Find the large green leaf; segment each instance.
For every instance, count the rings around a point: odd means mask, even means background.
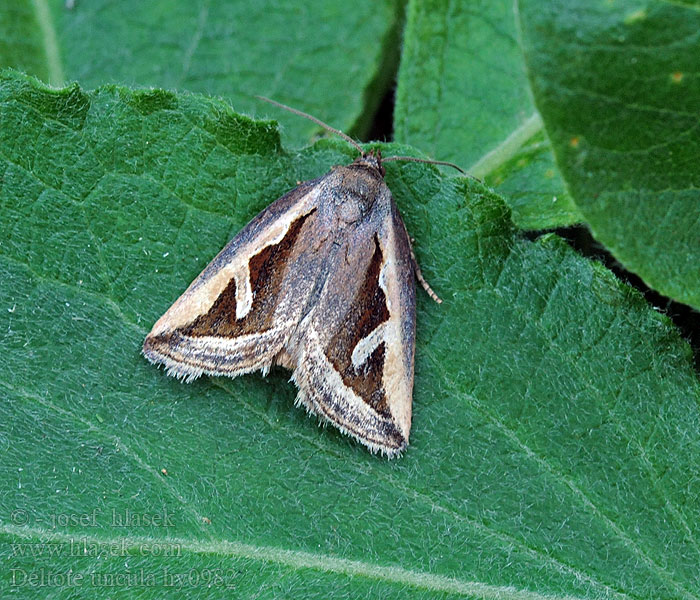
[[[577,1],[520,0],[524,50],[527,57],[534,95],[550,136],[563,174],[581,211],[596,237],[630,270],[635,272],[651,287],[676,300],[700,309],[700,230],[698,218],[700,203],[700,137],[698,133],[700,109],[700,79],[697,75],[700,52],[700,2]]]
[[[335,0],[306,0],[291,2],[229,0],[182,2],[167,0],[95,0],[66,3],[55,0],[7,0],[0,4],[0,66],[14,66],[36,75],[55,85],[77,79],[83,87],[94,87],[106,83],[123,83],[199,92],[226,97],[240,111],[266,115],[270,108],[253,98],[264,94],[320,117],[336,126],[361,136],[368,129],[372,114],[397,64],[400,11],[397,0],[358,0],[349,11],[346,3]],[[319,128],[309,122],[287,114],[280,114],[286,138],[296,144],[306,143]]]
[[[419,293],[417,360],[412,443],[404,456],[391,462],[378,457],[293,407],[294,389],[285,372],[182,384],[147,363],[138,353],[146,331],[215,253],[255,213],[301,179],[324,174],[333,163],[351,161],[352,151],[337,142],[322,142],[296,155],[282,151],[274,125],[237,116],[224,102],[191,95],[108,87],[87,94],[76,86],[56,92],[20,75],[6,75],[0,84],[0,346],[2,354],[0,440],[0,523],[3,596],[72,598],[133,597],[218,597],[547,598],[696,598],[699,594],[700,388],[691,367],[690,351],[667,320],[603,268],[578,256],[554,236],[531,242],[516,237],[501,200],[473,181],[442,176],[432,165],[388,163],[387,181],[405,218],[426,276],[445,301],[441,306]],[[410,148],[388,146],[386,152],[411,152]]]
[[[516,22],[512,0],[481,1],[461,0],[454,2],[416,0],[410,2],[397,88],[394,131],[396,140],[421,147],[434,157],[457,162],[504,194],[512,210],[514,221],[523,228],[538,229],[571,224],[581,219],[567,192],[554,163],[549,144],[542,130],[542,123],[533,106],[516,29]]]

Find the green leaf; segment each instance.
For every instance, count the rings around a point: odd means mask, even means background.
[[[700,80],[697,75],[700,25],[700,3],[638,2],[630,0],[611,3],[606,0],[562,2],[521,0],[520,5],[524,48],[528,61],[534,95],[551,139],[563,174],[579,208],[596,236],[628,269],[638,274],[650,287],[679,301],[700,309],[700,230],[698,226],[700,142],[697,117],[700,112]]]
[[[20,68],[58,86],[75,79],[88,88],[110,83],[162,87],[225,97],[240,111],[263,115],[274,114],[284,126],[285,139],[296,145],[306,144],[320,129],[308,121],[274,109],[256,99],[256,95],[268,96],[314,115],[357,136],[365,133],[383,90],[388,86],[398,60],[399,0],[358,0],[349,11],[346,3],[331,0],[306,0],[284,3],[262,0],[247,2],[232,0],[187,2],[124,0],[115,3],[107,0],[76,1],[71,10],[61,1],[34,0],[8,0],[0,6],[0,65]]]
[[[500,198],[471,180],[443,176],[431,165],[388,163],[387,181],[403,213],[425,275],[445,302],[439,306],[419,291],[414,416],[411,447],[394,462],[374,456],[333,429],[321,427],[292,404],[295,392],[286,372],[179,383],[141,358],[140,345],[150,326],[234,233],[263,207],[302,179],[323,174],[333,163],[348,163],[355,152],[339,142],[321,142],[299,153],[283,152],[274,126],[237,115],[223,102],[194,95],[107,86],[89,94],[76,87],[53,91],[24,76],[8,74],[0,81],[0,349],[2,355],[0,419],[0,550],[5,568],[3,596],[41,591],[44,597],[100,598],[128,592],[144,597],[335,597],[430,598],[698,598],[697,580],[700,464],[700,390],[688,348],[669,322],[602,267],[580,257],[554,235],[531,242],[516,236]],[[386,152],[411,152],[394,144]]]
[[[440,0],[410,2],[397,88],[394,131],[395,139],[425,149],[432,157],[456,162],[504,194],[512,210],[514,222],[523,228],[540,229],[572,224],[582,219],[571,201],[554,163],[549,144],[542,131],[542,123],[533,106],[517,34],[512,2],[508,0],[475,3],[465,0],[447,3]]]
[[[34,74],[44,80],[48,80],[50,67],[46,56],[43,52],[43,41],[52,34],[43,31],[39,23],[42,5],[37,3],[15,1],[11,0],[0,5],[0,68],[13,67]]]

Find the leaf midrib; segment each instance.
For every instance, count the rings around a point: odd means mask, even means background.
[[[506,163],[515,156],[520,149],[535,135],[544,127],[539,113],[535,112],[519,126],[515,129],[501,142],[492,150],[487,153],[469,167],[467,168],[467,172],[478,179],[483,179],[495,171]]]
[[[296,569],[309,569],[354,577],[362,577],[437,592],[453,593],[488,600],[585,600],[581,597],[566,595],[542,594],[509,586],[498,586],[475,581],[470,581],[392,566],[376,565],[360,561],[333,557],[307,552],[221,540],[202,542],[185,538],[170,537],[154,539],[145,536],[101,537],[82,533],[78,536],[35,527],[21,527],[4,523],[0,528],[0,533],[27,540],[35,540],[39,543],[62,543],[69,544],[77,539],[81,542],[108,547],[114,545],[137,554],[143,544],[159,543],[171,545],[182,551],[198,555],[214,555],[226,557],[247,559],[287,566]]]
[[[47,66],[49,83],[53,86],[60,87],[64,85],[65,80],[63,68],[57,40],[55,25],[53,20],[46,0],[32,0],[32,3],[41,34],[41,39],[43,44]]]

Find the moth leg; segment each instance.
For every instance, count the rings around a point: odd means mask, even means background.
[[[401,220],[407,239],[414,271],[416,278],[423,288],[436,303],[441,304],[442,301],[425,279],[422,273],[416,258],[413,248],[413,241],[406,228],[405,223]]]
[[[436,303],[440,304],[443,302],[427,282],[422,273],[418,263],[411,243],[409,245],[414,271],[416,278],[423,288],[428,294]]]
[[[413,248],[413,239],[409,236],[404,223],[404,229],[406,232],[406,237],[408,241],[409,248],[414,271],[416,278],[423,288],[436,303],[440,304],[443,302],[430,286],[423,276],[415,255]]]

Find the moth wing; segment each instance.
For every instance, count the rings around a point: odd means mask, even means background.
[[[165,364],[169,374],[190,380],[204,374],[235,376],[260,369],[267,371],[301,317],[302,310],[312,290],[320,260],[312,253],[304,252],[304,245],[296,243],[306,235],[312,235],[315,230],[313,224],[323,177],[301,185],[272,203],[239,232],[192,283],[182,295],[156,323],[143,343],[143,353],[151,362]]]
[[[374,451],[394,456],[407,446],[410,431],[415,347],[415,286],[412,256],[407,232],[387,187],[383,186],[387,210],[376,219],[369,219],[367,227],[348,240],[346,251],[338,253],[339,268],[330,268],[328,279],[315,310],[306,317],[298,329],[299,340],[292,340],[292,354],[298,354],[293,379],[299,387],[298,403],[330,422]]]

